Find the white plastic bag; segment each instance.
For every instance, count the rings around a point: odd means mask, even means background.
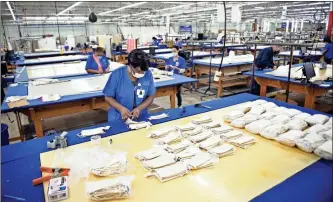
[[[332,117],[323,125],[329,128],[332,128]]]
[[[259,106],[262,106],[266,111],[271,109],[275,107],[276,107],[278,106],[274,103],[272,102],[269,102],[265,103]]]
[[[277,124],[279,123],[284,124],[290,121],[291,120],[289,116],[282,114],[279,115],[271,119],[272,124]]]
[[[304,120],[310,117],[311,117],[311,115],[307,113],[301,113],[297,115],[293,118]]]
[[[260,119],[270,120],[278,115],[277,113],[268,111],[269,112],[266,112],[260,115],[259,118]]]
[[[291,130],[287,132],[282,134],[275,138],[275,140],[287,146],[293,147],[295,146],[295,142],[296,140],[301,138],[304,137],[304,133],[302,131],[298,130]]]
[[[303,130],[308,126],[306,122],[300,119],[293,119],[287,123],[288,128],[291,130]]]
[[[238,110],[235,110],[231,112],[224,116],[223,117],[224,121],[229,123],[236,119],[241,117],[245,115],[243,112]]]
[[[314,115],[313,115],[305,120],[310,126],[317,124],[321,124],[324,125],[329,119],[329,117],[325,115],[321,114],[316,114]]]
[[[284,114],[285,114],[290,117],[293,117],[297,115],[302,113],[302,112],[296,109],[290,108],[288,110],[287,108],[284,112]]]
[[[90,199],[96,201],[100,201],[116,199],[120,199],[129,197],[131,193],[131,181],[135,178],[132,176],[122,176],[112,179],[101,180],[93,182],[86,182],[85,185],[85,191],[89,198]]]
[[[247,114],[246,115],[240,118],[238,118],[232,121],[230,125],[237,128],[244,128],[246,124],[248,124],[257,120],[258,120],[258,116],[257,115],[253,115]]]
[[[326,140],[322,137],[316,133],[309,133],[311,134],[307,134],[304,138],[297,139],[295,142],[297,146],[297,147],[306,152],[310,153],[314,151],[317,147],[323,144]]]
[[[261,106],[253,106],[249,112],[246,114],[248,115],[252,114],[250,115],[256,115],[258,116],[262,114],[266,111],[265,108],[264,108]]]
[[[314,152],[316,155],[327,160],[332,160],[332,140],[329,140],[327,141],[323,144],[315,149]]]
[[[260,135],[268,139],[273,139],[277,137],[279,135],[285,133],[288,129],[288,127],[284,124],[274,124],[272,125],[271,125],[267,127],[260,132]]]
[[[251,106],[260,105],[267,103],[267,101],[266,100],[259,99],[257,100],[254,101],[250,103],[253,105]]]
[[[265,128],[270,125],[271,125],[271,122],[269,120],[265,120],[261,119],[263,120],[258,120],[246,125],[245,128],[247,131],[253,134],[258,134]]]
[[[94,159],[91,160],[91,171],[94,175],[99,176],[108,176],[123,173],[127,170],[127,162],[126,153],[117,153],[113,155],[110,155],[106,153],[99,153],[98,157],[97,154]]]
[[[327,140],[332,140],[332,131],[333,133],[332,129],[328,129],[328,130],[321,132],[318,134],[320,135]]]
[[[324,127],[326,126],[319,124],[315,124],[317,125],[314,125],[310,127],[305,130],[304,129],[304,134],[315,133],[319,133],[327,130],[330,128]]]

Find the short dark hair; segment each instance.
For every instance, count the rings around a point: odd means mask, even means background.
[[[152,37],[153,40],[156,40],[156,37]]]
[[[176,51],[179,51],[179,47],[175,45],[171,48],[174,48],[178,50]]]
[[[176,38],[175,37],[175,41],[178,41],[180,39]]]
[[[140,67],[141,70],[143,71],[147,71],[150,65],[149,58],[147,54],[142,50],[139,49],[135,49],[130,52],[128,56],[128,65],[130,65],[135,68]]]
[[[96,52],[104,52],[104,48],[100,47],[97,47],[96,50]]]

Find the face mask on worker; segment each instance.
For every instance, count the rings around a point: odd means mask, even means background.
[[[178,56],[178,52],[172,52],[172,55],[175,56],[173,57]]]
[[[132,71],[131,69],[133,77],[138,78],[138,79],[144,77],[145,74],[143,72],[143,74],[135,72],[135,71],[132,67]]]

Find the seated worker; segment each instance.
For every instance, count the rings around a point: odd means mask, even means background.
[[[324,60],[327,64],[331,64],[333,57],[333,45],[331,40],[327,37],[326,39],[325,37],[324,44],[325,42],[325,47],[323,49],[322,53],[324,56]]]
[[[159,43],[156,37],[152,37],[153,42],[152,40],[152,46],[158,46],[159,44]]]
[[[107,103],[111,106],[108,113],[108,122],[113,121],[122,120],[126,121],[128,118],[135,119],[148,114],[147,108],[152,104],[156,90],[155,84],[153,78],[151,71],[149,71],[149,57],[143,50],[135,49],[128,54],[128,66],[116,69],[110,76],[104,88],[103,92],[105,95],[105,99]]]
[[[186,67],[186,63],[185,59],[179,56],[179,47],[177,46],[173,46],[172,51],[173,56],[168,59],[165,64],[166,65],[165,68],[167,71],[171,71],[176,74],[181,74],[185,72]],[[182,103],[181,90],[181,85],[178,85],[177,88],[177,95],[176,93],[178,103],[178,107],[181,107]]]
[[[272,47],[268,47],[264,49],[261,50],[255,60],[255,64],[259,69],[272,68],[274,67],[273,58],[273,56],[279,53],[280,51],[280,46],[273,45]]]
[[[182,41],[177,38],[175,40],[176,43],[174,44],[179,47],[181,50],[182,46]]]
[[[108,58],[105,57],[104,51],[102,47],[97,47],[96,52],[88,57],[86,62],[86,66],[85,68],[88,73],[97,74],[109,73],[110,71],[110,64]]]

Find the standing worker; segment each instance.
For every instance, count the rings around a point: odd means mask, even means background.
[[[265,48],[261,50],[255,60],[255,64],[259,69],[272,68],[274,67],[273,58],[273,56],[278,54],[280,51],[280,46],[279,46],[273,45],[275,46]]]
[[[326,37],[324,41],[325,45],[325,47],[323,49],[322,53],[324,56],[324,60],[327,64],[331,64],[333,57],[333,45],[331,40],[327,37]]]
[[[179,47],[177,46],[173,46],[172,51],[173,56],[168,59],[165,64],[166,65],[165,68],[167,71],[171,71],[176,74],[182,74],[185,72],[186,66],[186,62],[184,58],[179,56]],[[178,85],[177,88],[177,95],[176,93],[178,103],[178,107],[181,107],[182,103],[181,90],[181,85]]]
[[[152,37],[153,42],[152,40],[152,46],[158,46],[159,44],[159,43],[156,37]]]
[[[135,49],[128,54],[128,66],[119,68],[114,71],[110,76],[104,88],[103,92],[105,95],[105,99],[107,103],[111,106],[108,113],[108,122],[113,121],[122,120],[126,121],[128,118],[135,119],[139,118],[148,114],[147,108],[152,104],[156,90],[155,84],[153,78],[151,71],[149,71],[149,57],[143,50]]]
[[[182,41],[177,38],[175,40],[176,43],[174,44],[179,47],[181,50],[182,46]]]
[[[97,47],[95,53],[89,56],[86,62],[86,66],[85,68],[88,73],[97,74],[109,73],[110,71],[110,63],[108,59],[105,55],[104,53],[104,49],[101,47]]]

